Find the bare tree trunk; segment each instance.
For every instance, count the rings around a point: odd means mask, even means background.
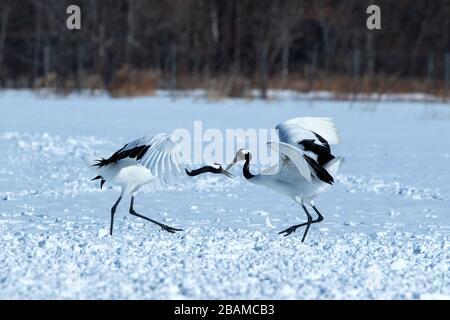
[[[77,78],[76,76],[77,82],[77,86],[80,91],[84,86],[83,81],[84,71],[83,73],[84,65],[84,58],[85,52],[84,51],[85,45],[81,43],[77,45],[78,51],[77,70]]]
[[[171,89],[174,93],[177,87],[177,47],[175,44],[171,44],[170,51],[170,60],[171,84]]]
[[[282,55],[282,75],[284,85],[287,82],[289,74],[289,45],[286,43],[283,44]]]
[[[131,43],[133,42],[134,20],[134,5],[135,1],[133,0],[128,0],[127,24],[127,32],[125,42],[125,62],[128,66],[130,64],[131,48]]]
[[[51,61],[51,48],[49,44],[46,44],[44,48],[44,58],[43,62],[44,70],[44,76],[46,79],[50,71],[51,65],[50,67]]]
[[[3,63],[4,51],[5,45],[7,32],[7,28],[9,16],[9,8],[8,4],[6,4],[1,17],[0,34],[0,81],[2,80],[3,70],[2,65],[3,67]]]
[[[435,64],[434,54],[432,53],[431,52],[428,56],[427,65],[427,77],[430,82],[433,82],[434,78],[434,74]]]
[[[321,26],[323,34],[323,57],[324,55],[323,62],[323,67],[324,69],[328,69],[329,63],[330,43],[329,31],[329,27],[325,19],[321,21]]]
[[[106,89],[107,87],[106,71],[106,64],[105,62],[107,58],[106,55],[106,46],[105,31],[105,27],[102,23],[102,25],[100,25],[98,45],[98,56],[99,62],[98,60],[99,74],[102,76],[103,80],[103,84]]]
[[[359,49],[355,49],[353,50],[352,59],[352,74],[354,87],[354,91],[355,93],[359,93],[361,87],[360,84],[360,79],[361,67],[360,69],[361,61],[361,54]]]
[[[268,64],[269,46],[266,40],[262,47],[261,53],[260,68],[260,88],[261,98],[266,99],[267,99],[268,83]]]
[[[219,41],[219,32],[218,19],[217,6],[215,2],[213,0],[211,3],[210,20],[211,18],[211,31],[213,42],[217,45]]]
[[[313,49],[315,50],[312,52],[311,62],[308,69],[308,73],[309,91],[315,90],[314,89],[314,87],[317,74],[318,54],[317,49]]]
[[[39,58],[41,52],[42,42],[42,15],[41,4],[39,4],[35,3],[35,7],[36,13],[34,36],[33,55],[32,77],[32,81],[34,84],[35,80],[39,77],[39,74],[41,62]]]
[[[450,52],[449,52],[445,54],[444,63],[445,73],[444,77],[445,85],[446,96],[449,97],[450,97]]]
[[[375,72],[375,54],[373,42],[373,32],[369,31],[370,32],[366,32],[366,48],[367,68],[367,73],[371,76],[373,76]]]
[[[234,38],[234,59],[233,68],[235,73],[238,74],[240,71],[240,67],[241,45],[240,41],[241,35],[240,25],[241,25],[240,3],[238,0],[235,4],[235,8],[234,31],[235,29]]]

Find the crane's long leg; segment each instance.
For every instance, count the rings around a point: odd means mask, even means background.
[[[316,213],[318,214],[318,218],[314,220],[310,221],[311,216],[303,203],[302,202],[302,207],[307,215],[308,217],[308,222],[292,226],[280,232],[279,233],[279,234],[283,234],[284,232],[284,236],[287,236],[291,234],[296,231],[297,228],[301,227],[306,225],[307,227],[304,233],[302,240],[303,243],[304,241],[307,233],[311,224],[318,223],[324,220],[323,216],[320,213],[316,207],[312,204],[311,205]]]
[[[131,199],[130,208],[129,212],[130,214],[138,217],[151,222],[159,226],[164,230],[171,233],[175,233],[177,231],[182,231],[182,229],[180,229],[174,228],[156,221],[142,215],[136,212],[133,207],[134,201],[134,196],[132,196]]]
[[[308,221],[306,223],[302,223],[297,225],[294,225],[280,232],[279,233],[279,234],[283,234],[284,232],[284,236],[287,236],[291,234],[296,231],[297,228],[301,227],[306,225],[307,226],[303,236],[302,238],[302,242],[304,242],[305,238],[310,226],[313,222],[312,218],[310,214],[304,204],[302,203],[301,205],[307,216]]]
[[[311,205],[314,210],[318,215],[318,218],[317,219],[313,221],[313,223],[317,223],[323,221],[324,219],[320,212],[318,210],[312,202]]]
[[[302,202],[302,207],[305,212],[307,216],[307,223],[306,228],[303,235],[301,242],[304,242],[306,238],[306,236],[308,232],[313,220],[312,217],[303,203]]]
[[[114,217],[117,207],[120,202],[122,198],[120,195],[118,199],[111,209],[111,215],[110,230],[110,234],[112,237],[113,229]]]

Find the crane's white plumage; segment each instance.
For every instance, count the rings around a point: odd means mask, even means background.
[[[181,144],[173,140],[172,135],[162,133],[151,137],[142,137],[126,144],[107,159],[103,158],[99,160],[93,165],[97,167],[98,174],[93,180],[101,180],[101,186],[105,183],[114,184],[121,187],[121,193],[119,198],[111,210],[111,218],[110,233],[112,236],[114,216],[117,206],[124,195],[131,195],[130,213],[159,225],[162,229],[172,233],[182,229],[176,229],[148,218],[137,213],[133,208],[134,198],[134,193],[138,191],[142,186],[152,183],[156,186],[162,186],[167,185],[172,178],[178,175],[182,172],[183,154]]]
[[[291,199],[302,206],[308,218],[308,222],[293,226],[281,232],[288,236],[299,227],[307,225],[302,240],[303,242],[311,224],[322,221],[323,217],[314,205],[313,200],[317,195],[329,189],[342,162],[340,158],[334,157],[331,153],[330,145],[339,143],[340,139],[336,127],[330,118],[320,118],[306,117],[304,118],[294,118],[283,122],[277,125],[279,142],[269,142],[268,145],[274,150],[279,152],[279,163],[271,167],[264,169],[258,174],[252,174],[249,169],[251,154],[246,150],[242,149],[238,151],[234,160],[226,169],[229,169],[240,160],[245,160],[243,171],[244,177],[250,182],[267,187],[274,191]],[[320,217],[313,221],[305,205],[306,200]]]
[[[311,170],[306,161],[304,157],[304,151],[297,147],[297,146],[282,142],[268,142],[268,145],[275,151],[280,152],[278,153],[286,158],[280,157],[279,164],[282,166],[286,164],[288,160],[293,163],[303,177],[309,182],[311,182]]]
[[[280,141],[291,144],[295,144],[304,139],[315,138],[313,134],[314,133],[321,135],[330,145],[340,144],[341,140],[334,123],[331,118],[303,117],[298,117],[296,118],[290,119],[280,123],[275,127],[278,131]]]
[[[129,194],[137,191],[136,189],[150,182],[156,187],[161,187],[165,186],[181,173],[185,163],[182,150],[181,144],[173,140],[172,135],[162,133],[151,137],[142,137],[128,143],[109,158],[100,160],[98,165],[99,175],[105,178],[106,183],[115,184],[121,186],[123,190],[123,194]]]
[[[183,157],[181,145],[174,141],[170,134],[158,134],[149,140],[146,144],[151,146],[138,162],[143,166],[149,169],[153,176],[159,181],[161,185],[167,185],[172,178],[182,172],[181,166],[183,162]]]
[[[150,139],[148,144],[151,146],[139,161],[140,164],[149,169],[151,173],[155,178],[154,183],[161,187],[167,185],[172,179],[180,174],[184,168],[185,161],[182,150],[181,144],[174,141],[171,135],[167,134],[159,134]]]
[[[114,184],[121,187],[121,193],[119,198],[111,209],[111,218],[110,233],[112,236],[114,216],[117,207],[124,195],[131,195],[130,214],[134,215],[159,225],[164,230],[173,233],[182,229],[173,228],[141,215],[135,211],[133,207],[134,201],[134,194],[143,186],[151,184],[155,188],[166,186],[172,179],[180,176],[185,170],[187,175],[192,176],[207,172],[219,174],[224,174],[231,177],[229,173],[223,170],[221,166],[218,168],[207,166],[191,171],[186,170],[186,165],[187,162],[183,155],[182,141],[175,141],[171,134],[161,133],[151,137],[142,137],[126,144],[112,155],[108,158],[102,158],[96,161],[94,165],[98,171],[98,175],[92,180],[101,180],[101,188],[104,183]]]

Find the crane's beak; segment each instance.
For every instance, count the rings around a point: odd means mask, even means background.
[[[231,169],[238,161],[237,156],[236,156],[232,162],[227,166],[225,170],[227,171]]]
[[[230,173],[226,170],[225,171],[219,163],[215,163],[215,165],[219,166],[219,169],[218,169],[220,173],[232,179],[235,177],[234,175]]]
[[[234,175],[225,170],[223,170],[222,173],[223,174],[232,179],[235,177]]]

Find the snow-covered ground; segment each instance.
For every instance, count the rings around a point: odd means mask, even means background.
[[[102,96],[37,97],[26,91],[0,92],[0,298],[85,298],[166,299],[183,298],[216,299],[234,298],[297,299],[364,299],[368,298],[421,299],[450,298],[450,105],[402,102],[352,102],[286,98],[269,101],[224,100],[212,102],[198,97],[182,97],[174,100],[166,95],[131,99],[112,99]],[[106,236],[110,217],[109,211],[117,196],[116,189],[100,190],[82,159],[87,154],[108,155],[126,142],[138,137],[183,127],[192,128],[194,120],[202,120],[205,128],[272,128],[276,123],[297,116],[326,116],[334,118],[344,142],[335,148],[335,153],[346,158],[333,189],[315,200],[325,217],[325,221],[312,227],[305,244],[300,242],[302,230],[288,237],[277,235],[278,231],[305,220],[304,213],[292,203],[263,188],[248,184],[241,177],[233,180],[220,176],[201,176],[157,194],[139,193],[136,200],[136,210],[185,231],[171,235],[150,224],[130,216],[125,201],[118,209],[114,237]]]

